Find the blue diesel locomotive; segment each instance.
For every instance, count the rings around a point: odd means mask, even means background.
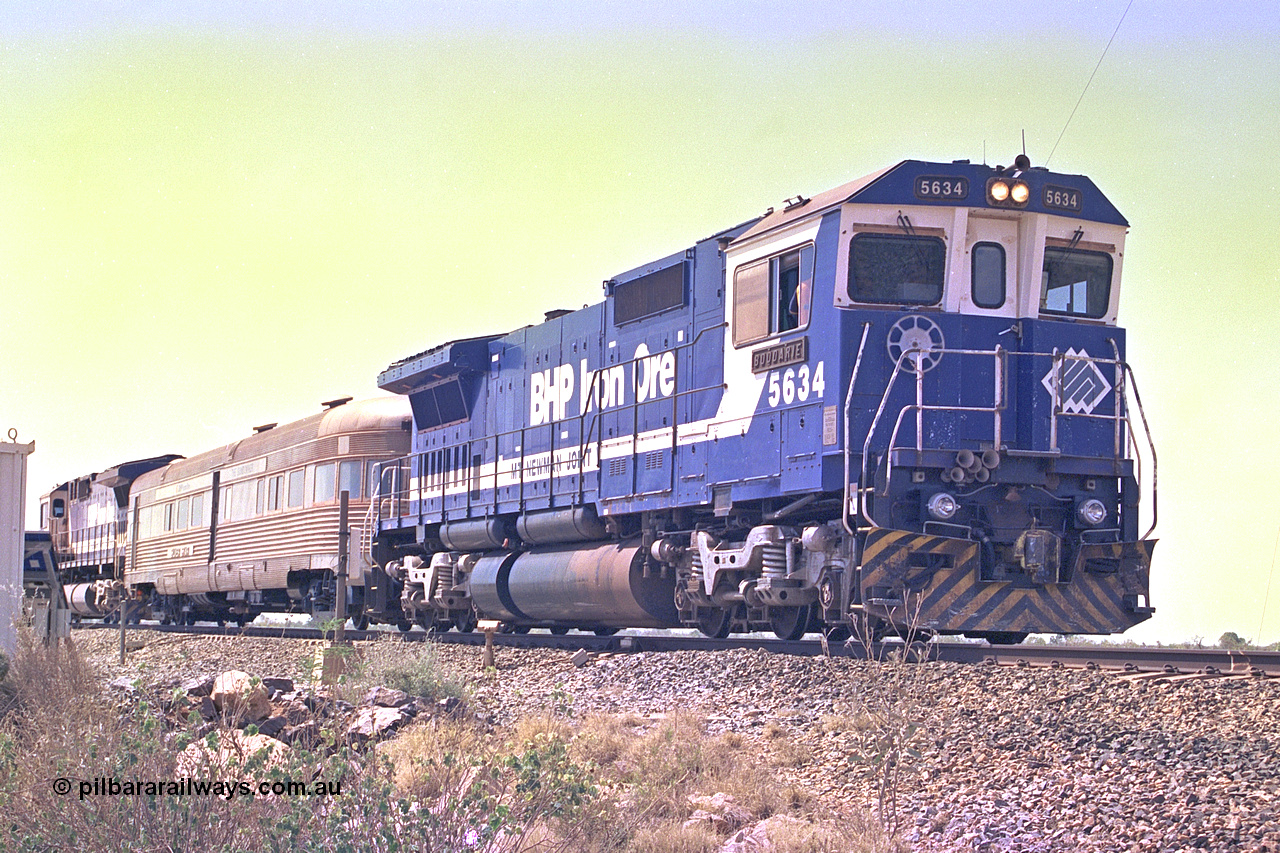
[[[376,620],[470,629],[478,618],[498,619],[515,630],[686,626],[714,636],[760,629],[795,638],[808,631],[919,631],[1011,641],[1031,632],[1118,633],[1150,616],[1149,575],[1155,520],[1155,455],[1116,321],[1127,221],[1089,178],[1035,168],[1021,155],[1012,167],[906,161],[820,195],[788,199],[784,206],[606,281],[604,301],[506,334],[453,340],[388,366],[379,387],[408,396],[413,414],[412,454],[382,467],[370,518],[374,567],[366,578],[365,605]]]

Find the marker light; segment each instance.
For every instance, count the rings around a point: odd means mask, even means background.
[[[991,184],[989,191],[992,200],[999,202],[1004,202],[1009,198],[1010,192],[1010,187],[1006,182],[998,180]]]
[[[1107,508],[1101,501],[1095,498],[1090,498],[1080,503],[1077,507],[1077,518],[1084,525],[1095,527],[1105,521],[1107,517]]]
[[[959,508],[959,504],[953,496],[945,492],[939,492],[932,496],[927,503],[927,510],[932,517],[941,521],[946,521],[954,517]]]
[[[1012,201],[1016,204],[1022,205],[1027,203],[1030,193],[1028,185],[1022,181],[1018,181],[1013,184],[1010,194]]]

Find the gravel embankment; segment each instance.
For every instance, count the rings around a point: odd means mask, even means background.
[[[786,658],[751,651],[654,653],[600,658],[576,669],[565,652],[497,650],[498,673],[482,675],[478,648],[437,645],[438,661],[469,679],[473,705],[488,712],[499,725],[568,705],[575,717],[596,712],[648,715],[688,709],[706,717],[711,732],[734,731],[743,737],[743,761],[768,761],[783,782],[809,788],[822,804],[878,808],[880,776],[871,766],[885,756],[890,733],[902,734],[906,751],[897,788],[900,837],[918,851],[1175,851],[1179,850],[1280,851],[1280,680],[1226,678],[1176,681],[1130,680],[1102,672],[1022,669],[937,663],[877,666],[844,659]],[[120,667],[114,633],[85,631],[75,638],[110,679],[124,674],[153,684],[236,667],[259,675],[300,677],[316,645],[294,640],[231,639],[134,632],[145,643]],[[415,653],[418,647],[392,640],[361,645],[368,659]]]

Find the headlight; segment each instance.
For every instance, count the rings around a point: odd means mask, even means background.
[[[939,492],[931,497],[927,503],[927,511],[935,520],[946,521],[954,517],[959,508],[959,504],[953,496],[945,492]]]
[[[1105,521],[1108,514],[1106,506],[1099,500],[1094,497],[1081,502],[1077,507],[1077,518],[1082,524],[1092,527],[1096,527]]]
[[[1027,206],[1030,196],[1029,184],[1023,180],[1006,177],[993,177],[988,180],[986,187],[987,203],[992,206],[1010,208],[1023,208]]]

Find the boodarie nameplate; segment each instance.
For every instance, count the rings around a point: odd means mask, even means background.
[[[752,372],[757,373],[806,362],[808,355],[808,338],[805,336],[797,339],[783,342],[760,348],[752,351]]]

